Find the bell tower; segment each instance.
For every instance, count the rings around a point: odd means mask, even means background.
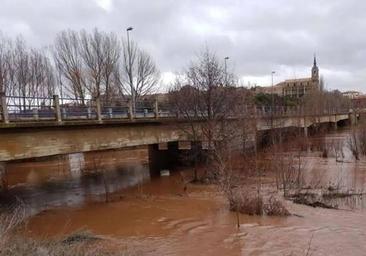
[[[317,62],[315,54],[314,57],[314,61],[312,69],[312,73],[311,77],[313,82],[319,82],[319,69],[317,65]]]

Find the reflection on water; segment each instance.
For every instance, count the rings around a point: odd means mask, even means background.
[[[326,202],[341,209],[364,209],[366,205],[366,196],[362,195],[366,192],[366,159],[363,158],[357,162],[347,144],[350,132],[346,131],[329,134],[321,138],[314,138],[312,142],[314,145],[318,145],[318,156],[314,156],[308,155],[304,157],[303,163],[302,163],[305,175],[304,175],[306,186],[323,190],[324,191],[335,191],[345,194],[355,194],[352,196],[347,196],[335,198],[327,198]],[[326,157],[324,157],[324,151],[326,151]]]
[[[145,182],[150,179],[150,174],[147,162],[147,156],[146,149],[133,149],[129,151],[124,150],[118,151],[95,152],[86,154],[79,153],[37,161],[13,163],[7,165],[8,178],[10,187],[8,191],[0,194],[1,204],[11,204],[16,200],[20,200],[26,204],[33,214],[37,213],[48,208],[64,206],[81,206],[85,201],[98,200],[103,200],[106,189],[110,193]]]

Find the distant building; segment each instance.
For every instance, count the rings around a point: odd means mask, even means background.
[[[320,89],[319,68],[318,69],[316,57],[314,57],[314,61],[313,66],[311,72],[311,77],[307,78],[293,79],[286,80],[277,84],[272,87],[256,87],[255,89],[256,93],[261,93],[276,94],[282,96],[286,96],[295,97],[299,98],[307,94],[312,91]]]
[[[366,107],[366,95],[360,95],[351,99],[353,107],[357,109],[365,109]]]
[[[357,91],[344,91],[346,92],[342,92],[342,95],[348,98],[353,99],[354,99],[362,95],[362,93]]]

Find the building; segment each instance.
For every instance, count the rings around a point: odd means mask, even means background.
[[[365,109],[366,107],[366,95],[360,95],[351,99],[353,108],[360,109]]]
[[[256,93],[261,93],[276,94],[282,96],[287,96],[294,97],[298,98],[303,96],[314,90],[319,90],[320,86],[319,69],[317,63],[316,56],[314,59],[313,66],[311,70],[311,77],[307,78],[293,79],[286,80],[277,84],[272,87],[256,87]]]
[[[355,91],[346,91],[342,93],[342,95],[350,99],[354,99],[359,97],[363,94],[361,92]]]

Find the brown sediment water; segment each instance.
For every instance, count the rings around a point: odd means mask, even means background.
[[[138,160],[131,158],[129,163],[119,161],[118,153],[121,157],[127,152],[106,152],[102,159],[107,164],[120,166],[125,176],[119,174],[119,168],[111,168],[111,180],[115,180],[115,184],[110,187],[111,194],[109,203],[104,202],[102,181],[94,177],[94,182],[79,177],[60,179],[59,175],[56,182],[50,173],[45,176],[46,183],[59,187],[52,195],[54,200],[48,200],[49,194],[39,192],[39,183],[27,189],[31,196],[25,198],[31,208],[34,201],[47,201],[47,210],[38,208],[25,227],[25,234],[33,238],[56,237],[84,228],[114,241],[138,248],[146,255],[366,255],[366,218],[365,201],[362,196],[339,199],[339,210],[308,207],[285,201],[286,206],[294,216],[287,217],[251,216],[240,214],[240,228],[236,228],[236,215],[228,210],[227,202],[214,186],[190,184],[185,192],[180,173],[174,173],[171,177],[151,178],[143,167],[128,171],[125,167]],[[310,184],[317,183],[322,187],[337,186],[354,191],[364,191],[366,183],[366,160],[355,162],[344,142],[344,156],[341,162],[337,162],[330,151],[328,158],[322,158],[320,152],[312,152],[304,153],[301,161],[306,174],[305,179]],[[348,131],[328,134],[325,138],[313,138],[330,142],[337,140],[346,141]],[[42,166],[46,173],[54,167],[56,163],[46,159],[43,163],[35,163],[34,171]],[[13,166],[15,172],[17,167],[27,169],[26,165],[32,166],[32,163],[18,163]],[[65,202],[64,196],[79,199],[75,201]],[[84,160],[83,165],[92,167],[91,161]],[[118,179],[130,181],[118,183]]]

